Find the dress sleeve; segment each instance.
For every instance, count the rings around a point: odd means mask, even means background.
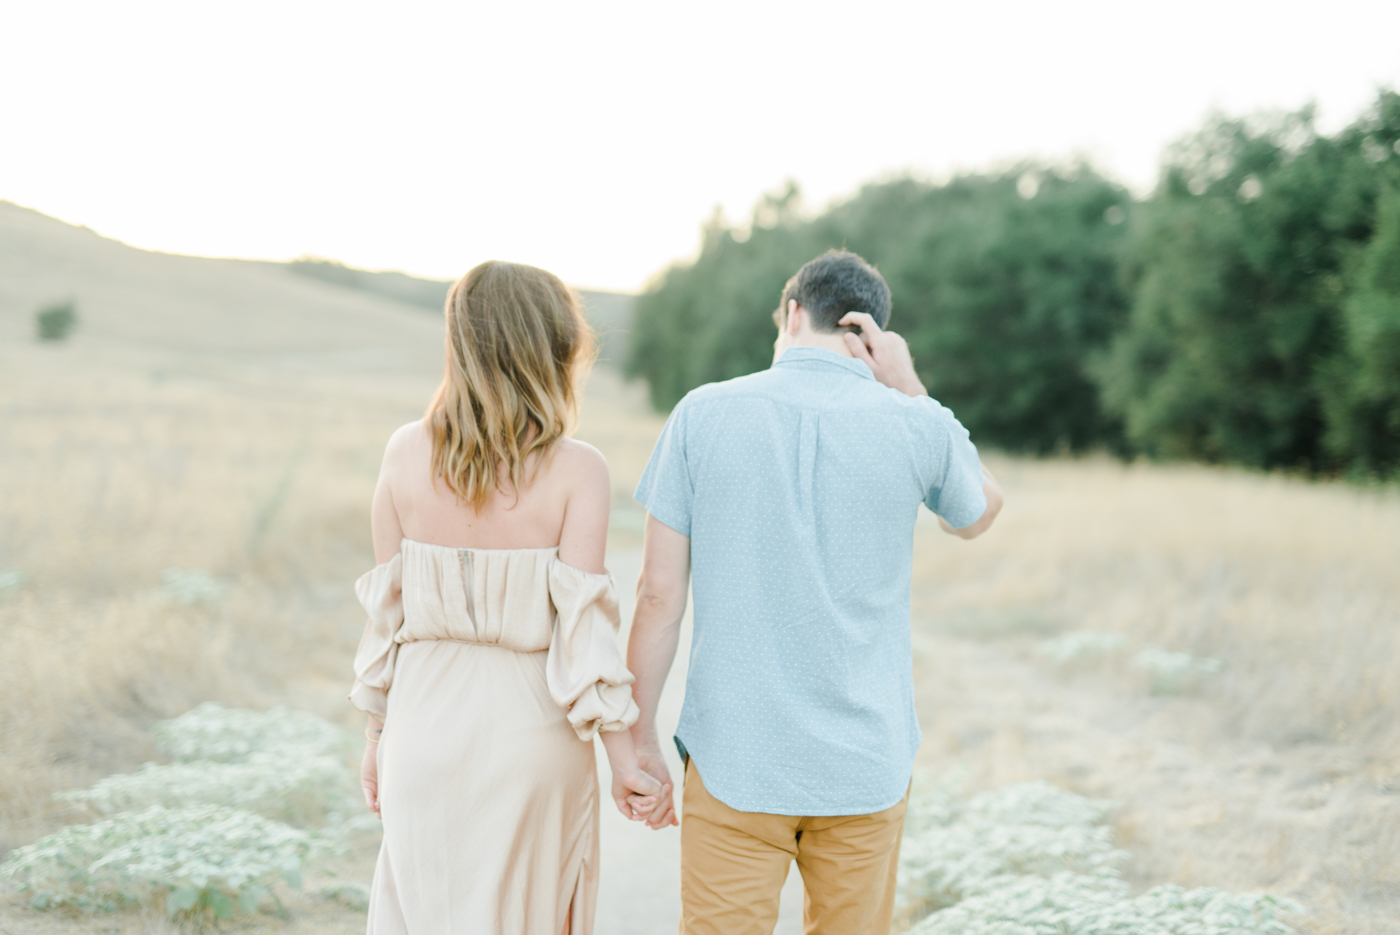
[[[584,572],[556,559],[550,563],[549,580],[550,595],[557,612],[546,664],[546,679],[552,699],[567,711],[567,718],[581,740],[590,741],[598,731],[610,732],[628,729],[640,717],[630,689],[635,677],[628,671],[617,646],[617,633],[620,625],[616,587],[611,576]]]
[[[355,591],[369,618],[354,659],[355,681],[348,698],[355,707],[382,720],[386,714],[387,694],[391,684],[398,646],[396,639],[404,620],[402,593],[402,555],[399,554],[359,578],[355,585]]]

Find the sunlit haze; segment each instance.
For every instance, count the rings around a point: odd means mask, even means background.
[[[694,252],[700,225],[716,206],[741,223],[760,194],[795,178],[810,209],[854,192],[862,182],[904,170],[936,178],[1032,156],[1062,159],[1081,154],[1140,192],[1152,187],[1160,151],[1215,108],[1236,113],[1317,103],[1323,128],[1345,125],[1373,100],[1378,85],[1400,86],[1400,3],[1375,2],[980,3],[431,4],[248,2],[240,4],[11,2],[0,14],[0,196],[144,248],[191,254],[282,259],[308,254],[446,279],[489,257],[540,264],[578,285],[633,291],[672,260]]]

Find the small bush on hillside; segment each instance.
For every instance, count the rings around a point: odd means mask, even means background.
[[[355,911],[362,912],[367,911],[370,900],[370,888],[364,884],[354,883],[344,883],[325,886],[316,891],[321,895]]]
[[[60,341],[66,339],[76,323],[76,313],[74,303],[70,301],[46,306],[35,313],[36,332],[39,339],[46,341]]]
[[[158,749],[172,760],[187,762],[203,760],[229,763],[249,761],[255,754],[282,750],[301,758],[323,755],[353,757],[358,753],[358,740],[353,734],[309,713],[281,707],[261,712],[226,708],[214,702],[207,702],[176,718],[158,723],[153,727]]]
[[[271,888],[278,880],[300,889],[302,865],[317,847],[313,834],[243,811],[210,804],[173,809],[157,806],[138,812],[125,812],[95,824],[71,826],[11,853],[0,869],[0,878],[14,881],[21,890],[32,893],[31,905],[41,909],[65,905],[88,910],[106,910],[141,904],[163,905],[169,915],[209,913],[218,918],[230,918],[236,909],[250,913],[273,894]]]

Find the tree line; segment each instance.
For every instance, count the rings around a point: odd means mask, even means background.
[[[1400,94],[1385,90],[1360,118],[1331,136],[1318,132],[1311,109],[1264,117],[1215,116],[1167,151],[1155,191],[1142,200],[1089,165],[1020,164],[1006,171],[966,174],[938,184],[907,177],[866,185],[856,196],[813,217],[802,214],[796,185],[760,200],[747,227],[734,227],[717,214],[705,227],[698,258],[670,266],[638,300],[625,369],[648,380],[652,402],[665,411],[697,385],[768,367],[774,334],[770,316],[786,279],[806,260],[833,246],[853,250],[877,265],[894,293],[891,326],[905,336],[929,391],[956,412],[977,438],[1005,450],[1037,454],[1086,450],[1370,477],[1400,473]]]

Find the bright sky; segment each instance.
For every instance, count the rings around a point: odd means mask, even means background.
[[[255,0],[232,3],[43,0],[0,7],[0,196],[138,246],[180,253],[278,259],[313,253],[361,266],[449,279],[488,257],[534,263],[580,285],[633,291],[673,259],[694,253],[700,225],[718,203],[734,221],[745,220],[759,195],[794,177],[813,207],[850,194],[864,181],[906,169],[933,177],[1024,157],[1084,155],[1141,192],[1151,187],[1161,148],[1198,124],[1212,106],[1236,113],[1317,102],[1325,130],[1349,123],[1383,85],[1400,87],[1400,4],[1394,0],[1101,2],[844,2],[451,3]]]

